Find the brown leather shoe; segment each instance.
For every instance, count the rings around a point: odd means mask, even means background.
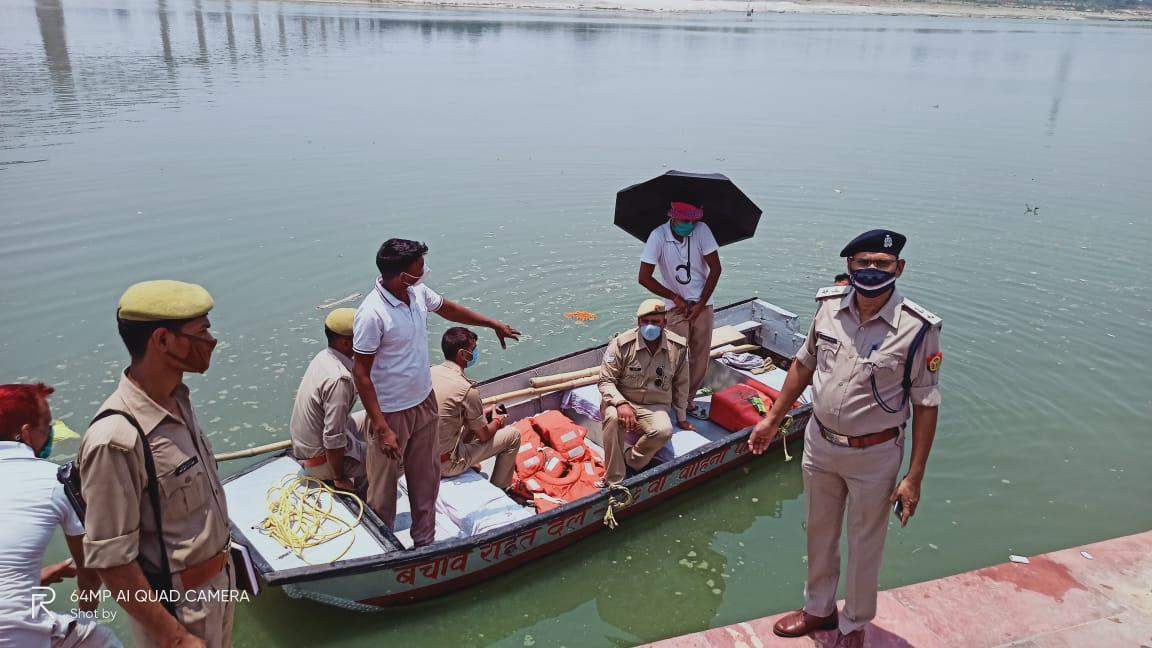
[[[864,630],[860,628],[846,635],[839,632],[835,648],[864,648]]]
[[[819,617],[809,614],[803,610],[798,610],[783,617],[774,625],[773,630],[777,636],[788,638],[802,637],[819,630],[831,630],[837,628],[838,618],[835,611],[828,617]]]

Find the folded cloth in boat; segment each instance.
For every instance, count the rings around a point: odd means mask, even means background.
[[[561,406],[562,410],[574,411],[598,422],[602,422],[602,417],[600,412],[601,396],[597,385],[593,384],[567,391],[563,396]]]
[[[738,353],[727,352],[721,357],[721,361],[730,366],[740,369],[752,369],[761,367],[764,362],[763,358],[751,353]]]
[[[468,470],[460,475],[442,480],[436,505],[438,516],[442,513],[446,516],[466,535],[474,535],[531,516],[534,512],[516,503],[500,488],[491,484],[484,476],[474,470]]]

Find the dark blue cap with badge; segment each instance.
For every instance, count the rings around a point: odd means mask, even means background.
[[[892,254],[898,257],[907,240],[905,236],[890,230],[882,229],[876,229],[861,234],[848,243],[840,253],[840,257],[849,257],[861,252],[876,252]]]

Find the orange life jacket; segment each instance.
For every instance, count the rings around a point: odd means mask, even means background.
[[[532,501],[539,512],[545,512],[563,504],[599,492],[594,483],[605,475],[603,463],[586,443],[587,431],[557,411],[549,410],[537,416],[524,419],[513,424],[521,434],[521,446],[517,456],[517,467],[510,490]]]
[[[536,430],[547,445],[568,456],[568,452],[583,447],[587,433],[586,429],[576,424],[557,410],[548,410],[533,418]]]

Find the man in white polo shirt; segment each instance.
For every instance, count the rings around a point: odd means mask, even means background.
[[[416,548],[434,542],[435,504],[439,489],[440,465],[437,438],[438,409],[431,378],[427,341],[427,318],[430,311],[448,320],[466,325],[491,328],[505,349],[507,339],[518,340],[519,332],[506,324],[484,316],[444,298],[423,283],[428,271],[424,258],[428,248],[421,242],[392,238],[381,245],[375,262],[381,274],[373,289],[358,308],[355,318],[353,344],[354,358],[353,379],[370,420],[366,457],[368,483],[367,504],[390,529],[394,523],[398,480],[402,464],[406,478],[412,516],[411,537]]]
[[[701,208],[682,202],[672,202],[668,214],[670,220],[652,231],[643,249],[639,278],[639,284],[664,300],[670,311],[667,320],[667,329],[688,340],[689,353],[690,395],[694,395],[704,381],[709,361],[712,333],[714,325],[713,294],[722,270],[716,241],[708,225],[702,222],[703,212]],[[659,267],[660,279],[656,279],[652,273]]]

